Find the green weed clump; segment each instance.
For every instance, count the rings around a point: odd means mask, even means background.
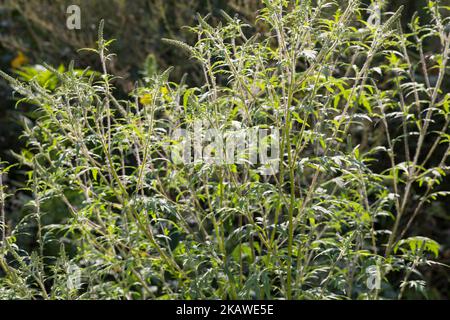
[[[439,188],[446,174],[450,148],[448,136],[450,94],[446,91],[445,82],[450,46],[448,19],[441,16],[444,9],[429,1],[430,25],[423,25],[416,15],[406,32],[397,25],[401,10],[390,14],[364,7],[356,0],[349,1],[343,6],[333,1],[297,2],[266,0],[257,20],[258,31],[223,12],[225,22],[215,25],[198,16],[199,26],[190,28],[199,39],[193,46],[169,39],[165,42],[179,47],[200,66],[204,76],[204,86],[189,87],[184,80],[177,84],[170,81],[170,71],[148,73],[126,101],[115,98],[114,78],[107,69],[111,56],[100,23],[98,47],[90,50],[100,57],[101,72],[75,70],[73,64],[66,70],[44,67],[53,76],[44,80],[36,76],[24,82],[2,73],[25,102],[38,106],[38,121],[24,124],[28,148],[19,155],[21,165],[30,168],[27,190],[32,196],[29,213],[17,226],[8,226],[3,204],[8,190],[0,183],[2,222],[0,297],[39,299],[284,299],[377,299],[427,295],[427,287],[420,273],[439,255],[439,243],[410,231],[418,216],[425,214],[429,203],[448,192]],[[173,134],[181,130],[194,133],[199,122],[219,135],[237,129],[245,131],[257,128],[280,132],[259,141],[260,145],[269,144],[278,137],[279,157],[261,166],[244,155],[235,162],[221,161],[218,145],[200,146],[213,160],[193,156],[186,163],[175,157],[185,144]],[[66,208],[66,216],[55,223],[47,223],[49,203]],[[25,253],[19,245],[26,232],[36,237],[36,249]],[[422,43],[429,41],[437,42],[435,55],[425,58]]]

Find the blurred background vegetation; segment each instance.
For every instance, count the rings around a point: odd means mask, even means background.
[[[202,15],[211,14],[211,20],[220,16],[220,10],[224,10],[231,15],[238,14],[242,20],[255,27],[255,18],[261,5],[259,0],[63,0],[0,0],[0,69],[12,74],[23,66],[47,63],[53,66],[67,66],[73,59],[77,68],[91,67],[95,69],[99,68],[97,56],[77,51],[82,48],[94,47],[97,36],[97,26],[100,19],[105,19],[105,34],[108,39],[116,39],[111,49],[117,55],[110,68],[112,73],[120,78],[117,82],[117,93],[124,96],[133,89],[143,70],[151,68],[164,69],[174,65],[173,80],[178,81],[186,73],[188,83],[194,85],[202,82],[202,76],[195,64],[191,61],[177,48],[162,42],[161,38],[177,39],[192,44],[196,39],[183,27],[195,25],[197,12]],[[21,140],[21,122],[25,119],[33,119],[33,109],[23,104],[17,106],[11,90],[4,81],[0,81],[0,159],[15,163],[13,152],[20,152],[25,142]],[[420,234],[436,239],[444,248],[440,261],[450,265],[450,228],[448,198],[443,198],[431,207],[427,208],[428,212],[416,224],[416,228],[420,228]],[[449,298],[449,285],[450,273],[447,268],[431,268],[425,276],[432,286],[431,291],[434,298]],[[409,22],[414,12],[421,11],[426,4],[426,0],[385,0],[386,10],[393,10],[401,5],[405,6],[402,19],[403,30],[407,30]],[[82,15],[81,30],[70,30],[66,29],[67,7],[72,4],[80,5]],[[11,199],[8,212],[18,213],[9,219],[19,219],[23,212],[23,205],[29,196],[23,192],[17,192],[15,198]],[[14,188],[20,189],[23,183],[26,168],[18,166],[10,174],[7,183]],[[430,48],[425,48],[425,54],[433,52],[433,44],[429,44]],[[60,214],[56,205],[52,210],[55,216]],[[380,168],[384,167],[381,159]]]

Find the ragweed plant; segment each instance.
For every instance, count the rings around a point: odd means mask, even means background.
[[[171,69],[145,77],[127,100],[118,100],[114,94],[114,78],[107,72],[111,55],[100,23],[98,48],[91,50],[101,58],[101,74],[75,71],[73,65],[65,71],[45,66],[59,80],[52,90],[34,80],[20,81],[2,73],[24,100],[39,107],[39,119],[24,129],[29,149],[20,156],[22,165],[30,168],[29,191],[33,196],[31,215],[25,219],[34,221],[38,248],[30,254],[20,251],[15,239],[22,226],[7,231],[2,243],[2,295],[28,298],[207,299],[363,299],[402,298],[414,291],[428,294],[419,270],[432,264],[439,253],[439,243],[409,231],[433,199],[448,193],[438,188],[447,172],[449,108],[449,95],[444,84],[449,54],[448,18],[440,16],[445,9],[430,1],[431,25],[423,25],[415,15],[407,32],[397,26],[401,8],[393,13],[372,10],[353,0],[343,5],[333,1],[297,1],[267,0],[257,19],[259,33],[237,18],[224,14],[224,24],[214,25],[198,16],[199,26],[190,28],[199,39],[193,46],[173,40],[164,40],[184,50],[202,69],[205,85],[195,88],[169,81]],[[184,164],[173,160],[173,149],[179,150],[183,143],[172,134],[179,129],[194,132],[199,121],[219,134],[231,129],[274,128],[279,131],[279,168],[268,172],[244,155],[234,163],[221,160],[219,147],[199,145],[203,152],[213,156],[213,162],[191,155],[194,160]],[[54,200],[67,209],[67,216],[56,224],[44,224],[44,204]],[[431,62],[424,57],[423,42],[439,42]],[[66,266],[77,266],[80,286],[74,286]],[[47,246],[55,242],[62,246],[58,255],[47,255]]]

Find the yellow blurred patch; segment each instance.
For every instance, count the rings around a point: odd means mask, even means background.
[[[139,101],[140,101],[141,104],[145,105],[149,105],[153,102],[152,101],[153,98],[151,94],[146,94],[142,96],[141,96]]]
[[[168,87],[162,86],[164,87],[160,87],[162,88],[160,89],[163,96],[163,97],[167,95],[168,95],[169,91],[167,88]]]
[[[28,59],[20,50],[17,55],[11,62],[11,67],[15,69],[17,69],[24,65],[28,63],[29,60]]]

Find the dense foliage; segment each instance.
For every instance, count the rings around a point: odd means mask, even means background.
[[[101,71],[79,70],[72,63],[68,68],[24,67],[13,77],[1,72],[21,99],[18,103],[34,106],[36,120],[23,123],[27,147],[17,156],[22,167],[29,168],[26,191],[31,195],[27,213],[17,225],[7,224],[6,202],[10,192],[0,179],[1,228],[0,267],[0,298],[89,299],[99,298],[138,299],[203,299],[222,298],[245,299],[373,299],[432,296],[422,273],[437,265],[441,245],[413,229],[416,222],[440,198],[449,193],[441,185],[448,171],[450,95],[446,83],[450,45],[448,8],[429,0],[426,10],[427,19],[414,15],[406,31],[399,22],[403,8],[390,12],[352,0],[344,2],[266,0],[253,27],[223,11],[222,23],[198,16],[198,26],[189,28],[197,42],[191,45],[175,40],[162,40],[187,54],[201,68],[201,83],[195,87],[187,78],[170,82],[171,67],[161,73],[149,59],[140,82],[125,98],[117,95],[118,78],[110,71],[113,55],[108,51],[112,42],[105,39],[103,21],[99,27],[97,48],[84,50],[97,57]],[[180,129],[194,133],[199,122],[217,136],[250,132],[254,127],[272,132],[259,141],[259,147],[278,142],[280,157],[252,163],[249,150],[232,162],[220,157],[222,144],[211,144],[206,135],[201,150],[211,158],[191,156],[187,164],[177,158],[186,143],[174,137]],[[31,249],[21,246],[31,235],[36,241]],[[434,55],[425,55],[423,47],[433,43]],[[4,164],[4,174],[12,168]]]

